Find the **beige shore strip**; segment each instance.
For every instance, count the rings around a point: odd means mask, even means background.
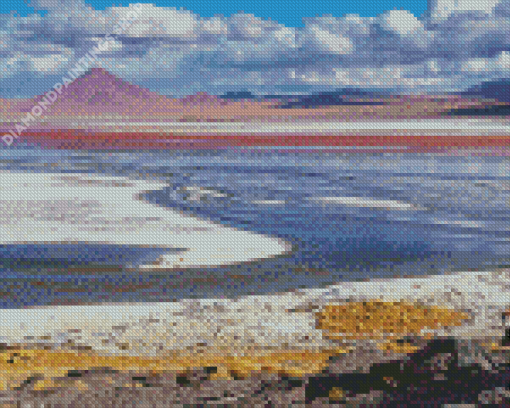
[[[170,117],[138,121],[134,119],[126,121],[124,117],[72,117],[68,119],[60,117],[52,119],[47,118],[38,125],[33,127],[34,130],[93,130],[98,132],[119,133],[142,132],[146,134],[159,133],[161,137],[165,135],[182,136],[197,134],[204,134],[214,136],[255,135],[262,134],[283,135],[287,134],[296,135],[379,136],[395,135],[416,136],[506,136],[510,134],[510,121],[508,117],[500,118],[434,118],[416,119],[404,118],[389,120],[348,119],[344,120],[333,119],[329,120],[319,119],[273,119],[266,117],[245,121],[237,120],[213,121],[192,119],[185,121]],[[13,129],[19,120],[8,121],[0,117],[0,126]]]

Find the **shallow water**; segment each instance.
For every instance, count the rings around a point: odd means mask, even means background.
[[[134,272],[130,268],[144,260],[156,258],[159,251],[118,246],[81,245],[70,248],[53,248],[47,245],[15,246],[0,245],[0,306],[5,308],[49,304],[125,301],[166,301],[190,297],[228,297],[254,293],[268,293],[304,287],[318,287],[340,281],[389,276],[439,274],[449,271],[492,269],[510,264],[510,165],[508,155],[470,155],[475,152],[462,149],[462,155],[443,153],[368,153],[356,148],[348,152],[266,148],[209,150],[177,150],[134,152],[66,151],[21,147],[0,150],[0,171],[29,172],[79,173],[163,180],[170,186],[145,195],[147,201],[238,228],[282,238],[293,245],[294,251],[289,255],[246,264],[219,268],[184,270],[155,274]]]

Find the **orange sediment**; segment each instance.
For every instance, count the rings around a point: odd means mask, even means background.
[[[424,329],[438,329],[442,327],[462,325],[462,321],[471,317],[466,313],[434,306],[425,306],[400,301],[396,302],[368,301],[366,302],[357,302],[335,305],[328,305],[321,311],[317,313],[317,329],[325,330],[327,338],[339,340],[348,339],[379,338],[397,338],[412,335],[420,335]]]
[[[150,372],[155,373],[172,372],[181,373],[191,370],[209,367],[216,367],[215,373],[210,375],[211,379],[242,377],[248,377],[253,374],[263,372],[280,374],[295,377],[322,372],[328,366],[330,357],[348,352],[352,349],[344,345],[338,345],[329,349],[297,350],[290,348],[253,351],[234,347],[212,347],[193,352],[188,350],[176,351],[157,357],[118,355],[101,355],[97,352],[90,351],[31,349],[20,347],[10,347],[0,352],[0,389],[10,389],[18,387],[28,379],[32,379],[37,390],[51,389],[70,382],[62,382],[70,371],[81,371],[107,368],[120,372]],[[399,353],[408,353],[416,351],[416,347],[395,340],[408,335],[420,335],[424,329],[435,329],[448,326],[457,326],[470,316],[466,313],[434,306],[425,306],[403,302],[368,301],[325,306],[322,311],[316,312],[317,322],[316,328],[324,331],[324,337],[335,340],[372,338],[388,340],[380,346],[386,350]]]
[[[236,356],[222,351],[191,354],[174,354],[170,356],[155,358],[128,356],[111,356],[99,355],[88,351],[84,352],[22,349],[10,350],[0,353],[0,390],[18,387],[29,378],[38,380],[37,389],[52,388],[58,383],[58,378],[65,378],[69,371],[80,371],[105,368],[122,372],[182,372],[203,367],[217,367],[216,373],[212,375],[213,379],[237,377],[245,377],[257,372],[276,373],[296,377],[309,373],[319,373],[326,367],[330,356],[347,352],[343,347],[329,350],[299,352],[288,350],[264,354],[242,355]]]

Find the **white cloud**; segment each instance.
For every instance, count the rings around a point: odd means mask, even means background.
[[[430,60],[426,62],[427,67],[431,72],[438,73],[442,70],[441,69],[437,61],[435,60]]]
[[[497,64],[501,70],[508,71],[510,72],[510,51],[502,51],[497,59]]]
[[[501,0],[429,0],[429,11],[434,22],[439,22],[444,21],[453,14],[472,11],[490,14],[494,11],[495,8]]]
[[[503,74],[506,70],[506,74],[508,75],[510,68],[510,51],[503,51],[497,56],[493,58],[484,58],[472,59],[465,61],[462,65],[461,70],[470,73],[487,74],[491,73],[495,76],[499,74]]]
[[[392,10],[385,13],[380,16],[380,23],[382,27],[389,31],[391,31],[401,36],[407,36],[421,34],[424,32],[424,26],[422,22],[410,12],[403,10]]]
[[[153,6],[152,4],[142,4],[137,11],[136,18],[131,26],[121,34],[133,37],[153,37],[166,36],[178,38],[188,41],[196,36],[199,24],[195,15],[188,11],[181,11]],[[126,16],[126,8],[113,7],[110,11],[120,19]]]
[[[62,68],[67,67],[69,62],[70,62],[70,58],[66,57],[63,55],[51,55],[39,58],[31,57],[30,60],[35,70],[39,72],[45,73],[49,73],[53,72],[54,73],[59,72]]]
[[[227,35],[228,29],[226,22],[222,18],[214,17],[209,19],[204,19],[200,21],[200,28],[201,32],[205,34],[216,35]]]
[[[483,58],[478,58],[476,59],[472,59],[465,61],[462,65],[461,70],[467,72],[478,72],[476,73],[484,72],[489,69],[490,61],[489,59]]]
[[[270,26],[267,22],[250,14],[239,13],[232,16],[228,19],[228,32],[230,35],[238,40],[245,39],[251,40],[260,38],[265,34]]]
[[[278,41],[287,46],[294,48],[297,46],[296,39],[296,34],[295,30],[288,27],[282,26],[276,30],[272,33],[273,35]]]
[[[323,29],[316,25],[309,28],[310,35],[309,38],[310,42],[316,45],[317,49],[320,51],[336,54],[347,54],[353,52],[353,44],[351,40],[347,38],[340,34],[335,34]]]
[[[417,90],[431,92],[461,90],[480,81],[510,77],[510,0],[431,0],[428,14],[420,18],[405,10],[392,10],[375,17],[363,17],[353,14],[342,17],[324,17],[304,18],[304,27],[289,27],[248,14],[241,13],[226,17],[203,18],[191,12],[142,4],[139,15],[132,25],[112,42],[108,51],[100,54],[97,64],[135,82],[141,78],[165,88],[164,92],[176,94],[191,90],[214,91],[244,89],[257,93],[278,93],[279,87],[301,86],[309,91],[347,86],[392,88],[412,92]],[[0,32],[0,69],[4,78],[16,69],[28,78],[32,75],[39,78],[61,73],[99,42],[131,11],[133,7],[113,7],[102,11],[93,9],[81,0],[33,0],[36,8],[50,10],[45,16],[8,17]]]

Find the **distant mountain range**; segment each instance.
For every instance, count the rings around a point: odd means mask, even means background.
[[[353,98],[383,98],[389,95],[386,93],[376,92],[368,90],[349,88],[344,88],[331,91],[304,95],[282,94],[255,95],[248,91],[232,92],[228,92],[220,98],[237,100],[241,99],[264,100],[278,100],[288,102],[288,103],[280,106],[280,108],[301,107],[306,107],[311,108],[321,106],[341,105],[360,104],[349,100]]]
[[[100,68],[92,68],[69,84],[47,109],[40,124],[41,128],[64,128],[77,125],[76,119],[82,120],[81,127],[90,125],[89,118],[106,119],[115,122],[260,122],[269,121],[273,122],[301,120],[333,121],[372,120],[394,120],[444,118],[450,116],[510,116],[510,96],[509,81],[504,80],[483,84],[458,95],[397,95],[362,89],[345,88],[308,95],[253,95],[249,91],[229,92],[221,97],[202,92],[181,98],[168,97],[130,83],[115,76]],[[41,95],[34,98],[21,100],[7,99],[0,100],[0,122],[10,127],[26,115],[45,95]]]
[[[233,100],[277,100],[279,109],[290,109],[294,108],[311,109],[335,106],[361,106],[392,105],[412,101],[412,103],[431,102],[458,103],[459,107],[448,110],[441,114],[448,116],[510,116],[510,105],[493,105],[489,100],[501,102],[510,102],[510,80],[501,80],[499,81],[487,82],[461,93],[446,95],[399,95],[383,92],[364,89],[344,88],[333,91],[304,95],[253,95],[250,91],[229,92],[221,97]]]
[[[480,98],[487,99],[495,99],[502,102],[510,102],[510,79],[502,79],[498,80],[485,82],[479,85],[472,87],[466,91],[461,93],[463,95],[475,96]]]

